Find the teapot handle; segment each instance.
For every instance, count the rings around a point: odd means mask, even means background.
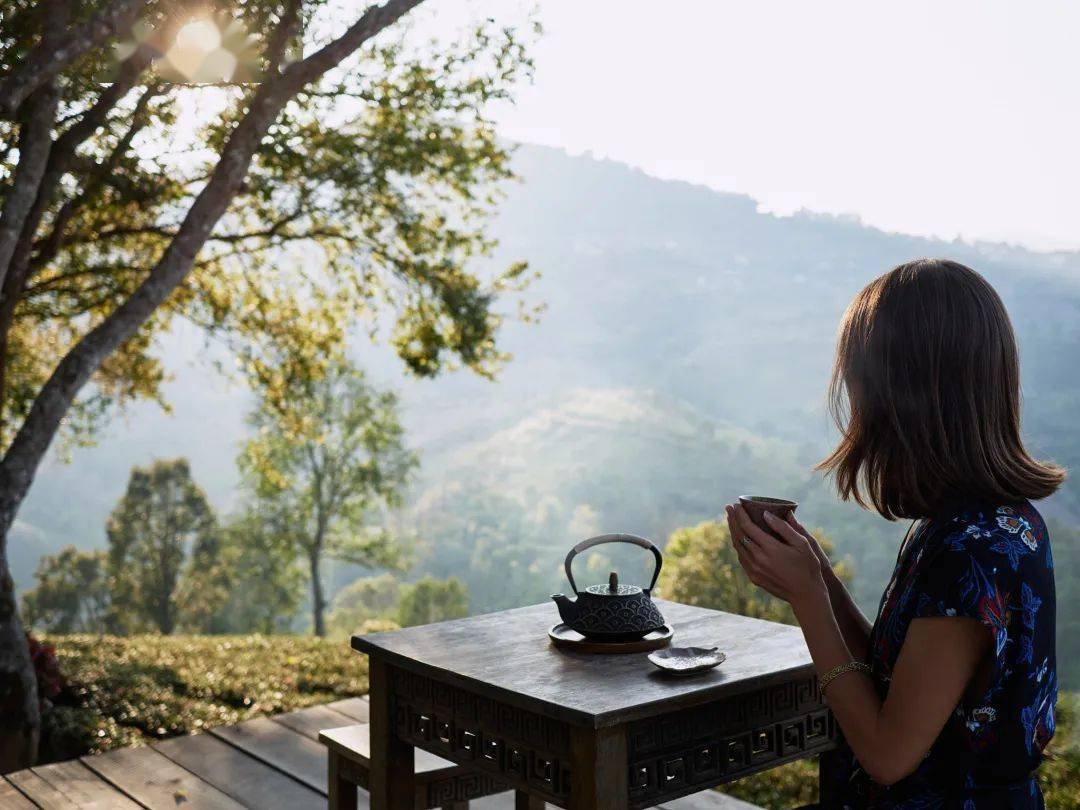
[[[654,572],[649,586],[644,590],[645,594],[650,595],[658,579],[661,570],[663,558],[661,552],[653,543],[646,539],[632,534],[615,533],[596,536],[580,542],[569,551],[565,559],[564,565],[565,571],[573,591],[577,596],[578,592],[572,570],[572,561],[576,555],[590,548],[600,544],[621,542],[635,545],[652,552],[655,560]]]

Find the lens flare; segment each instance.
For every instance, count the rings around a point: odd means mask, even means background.
[[[222,40],[221,33],[216,25],[209,19],[195,19],[182,26],[177,33],[175,41],[177,46],[187,49],[200,50],[206,53],[212,52],[221,46]]]

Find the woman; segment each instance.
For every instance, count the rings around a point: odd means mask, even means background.
[[[922,260],[897,267],[869,284],[849,306],[841,327],[832,385],[832,407],[843,435],[838,446],[819,467],[834,474],[841,497],[870,505],[885,518],[913,520],[872,628],[859,611],[814,539],[796,520],[766,516],[775,537],[754,525],[740,505],[727,506],[728,523],[742,565],[752,582],[791,604],[812,656],[822,690],[849,747],[850,769],[838,792],[841,806],[855,808],[958,808],[962,810],[1041,808],[1044,802],[1033,775],[1053,731],[1057,690],[1054,645],[1055,596],[1050,544],[1045,525],[1030,501],[1050,496],[1066,477],[1062,468],[1031,458],[1020,440],[1018,355],[1012,328],[999,296],[977,272],[952,261]]]

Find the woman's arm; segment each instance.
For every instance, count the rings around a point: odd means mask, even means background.
[[[789,513],[787,520],[788,524],[805,538],[820,563],[822,575],[839,629],[854,659],[865,662],[868,657],[868,647],[871,625],[857,605],[844,584],[835,573],[829,559],[814,536],[803,527],[795,518],[793,513]]]
[[[885,701],[880,700],[871,678],[859,672],[850,672],[836,679],[828,688],[827,700],[860,764],[875,782],[890,785],[913,771],[934,742],[990,649],[990,632],[978,622],[964,618],[925,618],[912,621],[896,664]],[[817,558],[805,537],[782,520],[774,519],[769,523],[784,539],[783,543],[756,527],[738,505],[728,511],[740,559],[752,581],[793,606],[819,676],[854,658],[840,629]]]

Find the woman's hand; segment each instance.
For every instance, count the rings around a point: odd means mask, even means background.
[[[786,521],[789,526],[805,538],[811,547],[820,563],[823,575],[832,571],[832,566],[831,562],[818,541],[795,517],[793,512],[789,512],[786,517]]]
[[[741,564],[751,581],[774,596],[790,603],[797,613],[800,606],[823,600],[828,603],[829,597],[822,571],[828,561],[808,536],[781,519],[766,512],[766,519],[771,527],[782,539],[777,539],[754,524],[740,504],[726,506],[727,519],[732,540]]]

